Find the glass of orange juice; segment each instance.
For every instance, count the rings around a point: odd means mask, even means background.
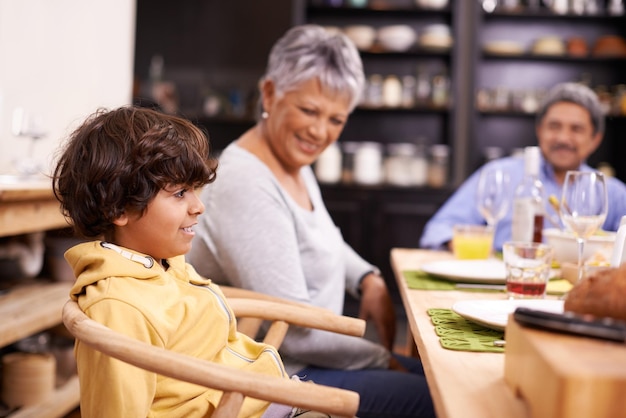
[[[488,259],[491,255],[493,243],[494,229],[492,226],[484,225],[456,225],[453,227],[452,250],[457,259]]]

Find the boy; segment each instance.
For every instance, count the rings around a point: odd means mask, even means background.
[[[209,156],[209,145],[206,136],[190,122],[177,117],[142,108],[124,107],[111,111],[98,111],[73,132],[62,151],[53,174],[53,189],[64,213],[78,234],[95,240],[70,248],[65,255],[77,278],[70,295],[89,317],[117,331],[156,346],[211,361],[265,374],[288,378],[279,355],[273,347],[255,341],[236,331],[236,320],[221,291],[208,280],[201,278],[184,259],[194,235],[193,228],[205,207],[196,195],[200,188],[214,180],[217,162]],[[81,414],[86,417],[148,417],[209,417],[219,401],[222,392],[156,375],[108,357],[78,342],[75,348],[81,391]],[[246,398],[239,416],[259,417],[266,411],[269,402]]]

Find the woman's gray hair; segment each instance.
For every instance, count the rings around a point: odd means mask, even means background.
[[[568,102],[576,104],[586,109],[589,113],[594,129],[594,134],[599,133],[603,133],[605,129],[605,116],[598,97],[595,92],[588,87],[582,84],[573,82],[569,82],[559,84],[549,90],[540,105],[536,115],[536,124],[539,125],[550,107],[555,104],[561,102]]]
[[[274,83],[277,95],[281,95],[296,88],[303,83],[316,78],[320,81],[322,88],[334,93],[347,97],[350,103],[350,112],[355,108],[359,100],[364,86],[364,77],[362,61],[356,48],[350,39],[340,32],[331,32],[318,25],[309,24],[292,27],[275,44],[271,50],[265,75],[261,78],[261,82],[269,79]]]

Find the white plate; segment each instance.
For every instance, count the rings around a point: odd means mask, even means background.
[[[517,307],[526,307],[538,310],[556,313],[562,313],[564,301],[560,300],[542,299],[529,299],[527,300],[469,300],[457,302],[452,306],[452,310],[459,315],[467,319],[489,328],[500,330],[504,330],[508,320],[509,314],[513,313]]]
[[[423,271],[434,276],[445,278],[453,281],[469,283],[505,284],[506,272],[504,262],[497,260],[443,260],[424,264],[420,267]]]

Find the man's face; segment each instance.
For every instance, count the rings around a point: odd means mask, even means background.
[[[536,129],[538,142],[545,159],[551,164],[557,174],[563,174],[568,170],[577,170],[581,163],[587,159],[589,155],[597,149],[602,139],[602,133],[595,133],[590,114],[583,106],[569,102],[557,102],[550,107]]]

